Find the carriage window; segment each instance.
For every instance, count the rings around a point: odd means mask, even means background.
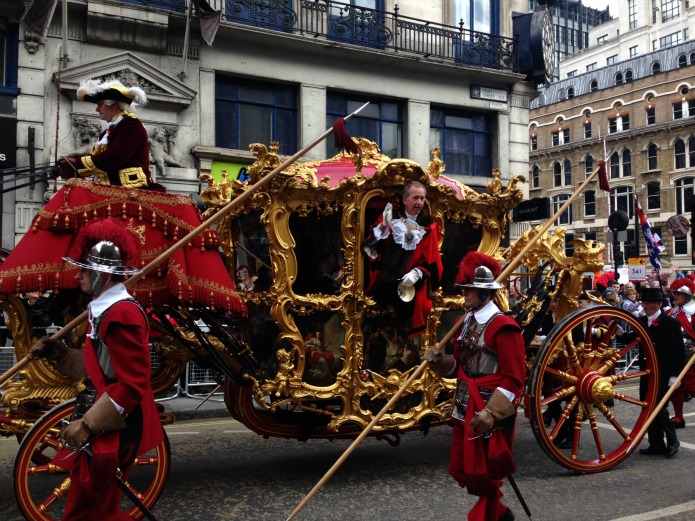
[[[235,265],[235,281],[238,291],[267,291],[272,283],[272,274],[270,266],[270,259],[267,234],[264,225],[260,222],[261,212],[256,212],[249,215],[243,216],[234,222],[233,228]]]
[[[293,289],[296,294],[301,295],[316,293],[331,295],[339,294],[342,277],[342,268],[344,264],[341,222],[341,212],[335,212],[329,215],[319,215],[313,211],[305,216],[295,213],[290,216],[289,224],[291,233],[296,243],[294,250],[297,261],[297,271]]]
[[[363,355],[362,368],[386,376],[393,370],[403,373],[420,364],[420,336],[409,338],[399,333],[397,324],[385,321],[381,317],[365,319],[362,330],[365,348]]]
[[[444,270],[441,283],[443,294],[451,296],[460,294],[460,288],[455,287],[455,279],[458,272],[459,265],[464,255],[470,251],[476,251],[482,239],[482,231],[480,227],[474,228],[467,220],[461,223],[457,223],[446,221],[441,249],[442,261]]]
[[[321,386],[328,386],[336,382],[337,374],[343,369],[345,353],[343,347],[345,339],[345,331],[341,324],[342,319],[340,314],[327,311],[320,311],[307,316],[298,316],[294,318],[304,343],[305,366],[302,380],[312,385]]]

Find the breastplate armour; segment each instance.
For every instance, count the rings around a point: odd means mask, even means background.
[[[472,320],[468,325],[462,336],[462,344],[460,354],[460,360],[461,366],[466,373],[473,377],[478,377],[491,374],[498,372],[498,360],[497,353],[490,349],[484,342],[485,331],[496,315],[494,315],[484,324],[480,324]]]

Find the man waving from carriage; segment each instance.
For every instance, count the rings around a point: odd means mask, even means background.
[[[438,241],[441,237],[440,227],[430,216],[425,206],[426,187],[418,181],[409,181],[402,191],[403,218],[395,217],[392,203],[388,204],[362,244],[362,248],[370,258],[370,278],[366,293],[374,297],[379,304],[393,307],[401,329],[410,338],[421,334],[425,329],[425,320],[432,307],[432,297],[438,286],[443,270]]]

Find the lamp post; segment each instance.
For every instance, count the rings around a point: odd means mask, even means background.
[[[616,280],[619,280],[618,267],[618,261],[619,245],[618,232],[626,230],[629,223],[629,216],[624,210],[616,210],[611,213],[608,218],[608,225],[613,235],[614,270]]]

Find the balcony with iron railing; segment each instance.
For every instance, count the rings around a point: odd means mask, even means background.
[[[328,0],[209,0],[210,6],[223,12],[222,21],[305,37],[392,53],[401,53],[463,66],[473,66],[517,72],[517,46],[514,39],[465,29],[462,22],[456,27],[400,15],[398,6],[389,12]],[[186,14],[188,0],[119,0],[124,3]]]

